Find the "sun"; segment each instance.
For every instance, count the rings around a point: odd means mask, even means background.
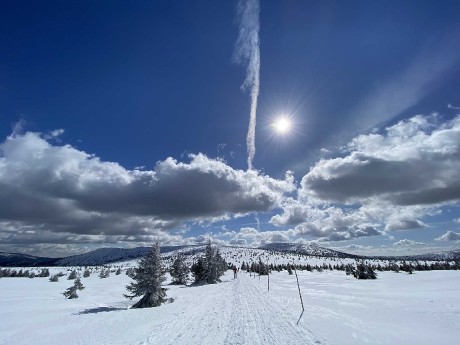
[[[288,118],[284,117],[280,117],[273,122],[271,126],[272,126],[276,133],[281,134],[285,134],[289,132],[290,132],[292,126],[291,122]]]

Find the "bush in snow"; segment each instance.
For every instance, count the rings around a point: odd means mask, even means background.
[[[363,263],[359,263],[361,264],[358,264],[356,269],[354,272],[354,277],[358,279],[376,279],[377,275],[372,267]]]
[[[77,278],[77,274],[76,270],[73,270],[69,275],[67,279],[69,280],[73,280]]]
[[[59,278],[59,277],[56,273],[56,275],[51,276],[49,279],[50,282],[58,282]]]
[[[118,275],[122,274],[121,273],[121,268],[119,268],[117,269],[115,274]]]
[[[50,275],[49,269],[47,268],[43,269],[42,269],[38,275],[38,277],[49,277]]]
[[[190,270],[185,262],[184,258],[183,256],[179,254],[173,263],[172,266],[170,273],[172,278],[173,278],[173,283],[178,284],[185,285],[187,281],[188,275],[190,271]]]
[[[91,273],[89,273],[91,272],[87,269],[86,268],[83,274],[84,279],[85,278],[89,277]]]
[[[260,275],[268,275],[269,273],[269,266],[263,263],[259,257],[259,263],[257,265],[257,271],[259,274]]]
[[[106,278],[110,276],[110,269],[107,268],[107,269],[102,268],[100,273],[99,276],[102,280],[102,278]]]
[[[199,258],[197,262],[193,265],[191,270],[193,274],[195,279],[195,283],[200,284],[212,284],[220,282],[220,278],[225,272],[228,268],[228,265],[222,257],[217,249],[213,248],[209,240],[206,248],[204,257]]]
[[[126,298],[133,299],[134,297],[143,296],[140,301],[133,305],[132,308],[142,308],[155,307],[161,305],[165,300],[166,295],[165,290],[161,287],[161,283],[165,281],[165,278],[163,270],[159,244],[157,242],[148,254],[139,261],[139,265],[135,269],[133,278],[134,282],[130,283],[126,288],[132,295],[124,295]]]
[[[195,280],[196,283],[201,281],[205,271],[204,264],[205,266],[204,259],[200,257],[201,258],[198,258],[197,262],[192,264],[191,269],[191,271]]]
[[[135,275],[135,269],[133,267],[129,267],[126,271],[126,275],[131,278],[133,279]]]
[[[292,269],[290,265],[288,265],[287,270],[289,275],[292,275],[293,273]]]
[[[68,288],[63,294],[67,299],[71,299],[78,298],[77,291],[78,290],[83,290],[84,288],[83,284],[81,283],[80,278],[78,278],[74,280],[74,285]]]

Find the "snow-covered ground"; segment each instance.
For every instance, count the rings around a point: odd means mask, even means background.
[[[420,272],[410,275],[404,273],[380,272],[377,280],[357,280],[340,271],[298,272],[306,311],[297,326],[301,310],[295,276],[284,271],[270,275],[270,291],[267,291],[267,276],[252,278],[246,273],[241,273],[236,281],[229,270],[220,284],[195,287],[168,286],[168,298],[175,299],[172,303],[149,309],[128,309],[134,302],[124,298],[125,287],[131,280],[124,273],[118,276],[112,273],[109,278],[101,279],[95,274],[81,280],[86,288],[79,293],[80,299],[66,300],[61,293],[74,282],[61,277],[59,282],[52,283],[46,278],[0,278],[0,344],[202,344],[424,344],[456,344],[460,333],[460,271],[440,271]],[[63,269],[51,268],[51,275]]]

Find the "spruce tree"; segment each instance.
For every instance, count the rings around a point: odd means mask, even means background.
[[[78,298],[77,291],[78,290],[83,290],[84,288],[83,284],[81,283],[80,278],[78,278],[74,280],[74,285],[68,288],[63,294],[67,299],[73,299]]]
[[[51,276],[49,279],[50,282],[58,282],[59,278],[59,277],[56,273],[56,275]]]
[[[360,279],[376,279],[377,275],[371,266],[362,262],[358,264],[357,265],[356,269],[353,273],[355,278]]]
[[[165,278],[162,267],[162,261],[160,253],[160,248],[158,243],[156,243],[148,254],[139,261],[139,265],[135,268],[135,272],[133,278],[134,282],[130,283],[126,288],[132,295],[123,295],[127,298],[132,299],[139,296],[143,296],[140,301],[133,305],[132,308],[142,308],[155,307],[161,305],[165,300],[166,295],[165,290],[161,287],[161,283],[165,281]]]
[[[199,258],[196,264],[192,265],[192,272],[195,279],[195,283],[200,284],[214,284],[220,281],[220,277],[224,274],[227,269],[227,264],[220,254],[218,250],[212,247],[211,243],[212,242],[208,241],[205,251],[204,257]]]
[[[173,283],[178,284],[185,285],[187,281],[188,275],[190,271],[190,270],[185,262],[183,255],[179,254],[173,263],[172,266],[170,273],[172,278],[173,278]]]
[[[102,268],[100,273],[99,276],[101,279],[106,278],[110,276],[110,269],[108,268],[106,269]]]
[[[69,275],[67,279],[69,280],[73,280],[77,278],[77,274],[76,270],[73,270]]]

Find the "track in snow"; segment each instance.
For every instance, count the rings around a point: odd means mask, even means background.
[[[196,298],[183,309],[174,322],[160,325],[151,331],[151,335],[146,339],[140,342],[139,345],[162,344],[267,344],[326,344],[323,340],[319,339],[301,323],[296,325],[299,314],[295,314],[277,301],[277,297],[266,291],[265,283],[259,282],[259,278],[254,279],[242,273],[237,279],[210,286],[188,288],[196,290]]]

